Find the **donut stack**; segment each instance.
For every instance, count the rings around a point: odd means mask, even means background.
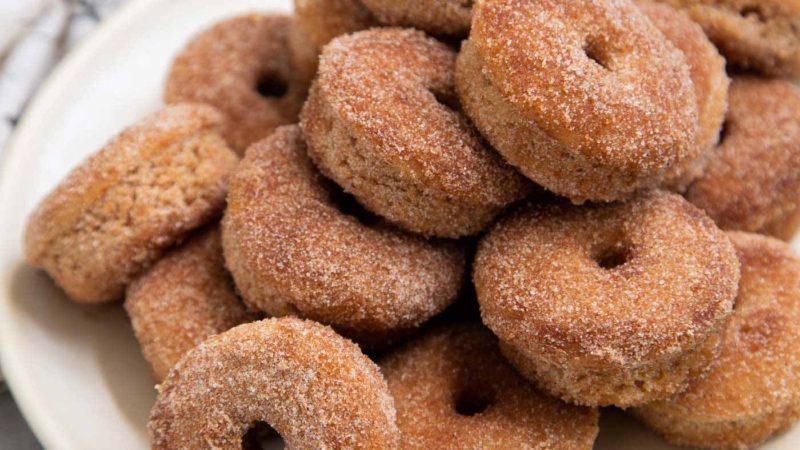
[[[787,78],[800,76],[800,9],[792,2],[589,0],[296,0],[295,16],[254,14],[224,20],[196,36],[175,59],[167,81],[164,108],[123,131],[68,176],[31,215],[24,242],[29,264],[46,270],[74,302],[98,304],[122,299],[160,392],[148,425],[153,449],[258,449],[260,437],[276,432],[294,449],[590,449],[598,432],[599,407],[620,406],[674,444],[716,449],[751,449],[800,420],[800,259],[787,244],[800,228],[800,92]]]

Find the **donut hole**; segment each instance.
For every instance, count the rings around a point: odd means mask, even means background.
[[[495,401],[495,395],[493,391],[467,388],[459,391],[455,399],[455,410],[460,416],[471,417],[480,414],[487,410]]]
[[[274,445],[274,442],[278,434],[270,425],[262,421],[260,421],[253,424],[244,435],[242,439],[242,450],[260,450],[265,448],[269,445]]]
[[[353,217],[365,226],[373,226],[381,222],[381,218],[377,215],[368,210],[356,200],[354,196],[346,192],[339,186],[335,183],[331,182],[330,192],[330,196],[333,203],[341,213]]]
[[[584,41],[583,50],[587,57],[589,59],[601,67],[606,70],[611,70],[610,66],[611,64],[611,55],[600,42],[596,39],[589,37]]]
[[[288,83],[281,77],[275,74],[267,73],[259,77],[256,84],[256,90],[262,97],[269,98],[280,98],[286,95],[289,89]]]
[[[626,248],[618,246],[615,246],[606,248],[595,255],[594,260],[600,268],[607,270],[613,270],[626,264],[630,258],[630,253]]]

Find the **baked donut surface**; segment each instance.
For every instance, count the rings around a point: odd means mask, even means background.
[[[767,233],[789,241],[798,231],[800,210],[800,115],[800,90],[787,80],[765,80],[748,77],[735,77],[730,89],[730,105],[721,142],[713,152],[704,175],[691,185],[686,194],[688,200],[706,212],[722,229]]]
[[[417,28],[435,36],[450,36],[463,37],[468,34],[471,26],[473,0],[364,0],[364,4],[368,7],[381,23],[393,26]]]
[[[578,207],[569,205],[529,206],[499,222],[480,243],[472,273],[484,322],[499,338],[504,353],[521,373],[547,391],[576,404],[628,407],[667,397],[684,389],[714,361],[724,323],[730,313],[739,277],[739,264],[729,239],[709,218],[678,195],[649,190],[626,203]]]
[[[455,300],[463,282],[465,261],[464,250],[455,243],[431,241],[384,226],[366,226],[354,217],[342,213],[332,201],[330,186],[312,166],[298,126],[281,127],[273,136],[251,147],[235,173],[228,198],[228,208],[223,219],[223,246],[227,265],[246,304],[274,316],[297,315],[329,324],[345,335],[368,347],[379,346],[418,326],[440,312]]]
[[[265,423],[279,433],[289,449],[352,449],[389,450],[397,448],[398,437],[393,402],[377,366],[362,353],[356,345],[321,324],[292,318],[265,320],[239,326],[209,339],[187,354],[158,388],[159,395],[150,417],[148,426],[153,450],[182,449],[241,449],[244,436],[251,427]]]
[[[224,266],[219,226],[215,225],[198,233],[185,243],[167,254],[128,286],[124,305],[145,358],[151,367],[153,377],[158,384],[166,378],[171,368],[189,351],[211,336],[218,334],[243,323],[255,320],[255,315],[248,312],[235,293],[232,279]]]
[[[294,123],[306,96],[307,86],[299,78],[292,64],[288,44],[288,34],[293,22],[289,17],[280,15],[249,14],[225,20],[202,32],[192,39],[175,59],[167,79],[164,97],[166,103],[194,102],[210,104],[223,114],[222,133],[230,145],[241,155],[250,144],[270,135],[278,126]]]
[[[143,270],[159,259],[163,251],[222,212],[229,178],[237,162],[236,156],[218,133],[221,117],[214,109],[204,105],[182,104],[164,108],[123,131],[72,171],[39,205],[29,218],[25,234],[24,249],[26,258],[33,267],[43,268],[74,301],[81,303],[100,303],[120,299],[127,284]]]
[[[796,0],[657,0],[688,12],[693,19],[701,25],[710,38],[719,48],[730,64],[743,68],[755,70],[769,76],[792,78],[800,77],[800,3]]]
[[[598,431],[598,409],[570,405],[538,391],[518,374],[500,355],[496,337],[478,324],[455,324],[435,328],[392,351],[379,362],[395,402],[402,449],[438,449],[442,450],[539,448],[572,450],[591,449]]]
[[[509,204],[525,196],[533,187],[483,141],[464,116],[443,102],[454,102],[454,66],[456,54],[446,46],[418,31],[386,28],[365,31],[336,39],[326,47],[321,59],[320,72],[301,114],[301,125],[312,159],[324,174],[335,181],[369,210],[407,230],[428,236],[455,238],[479,232]]]
[[[753,449],[774,434],[790,428],[800,417],[800,259],[789,245],[772,238],[741,232],[729,232],[742,266],[740,289],[731,317],[726,327],[720,355],[707,374],[684,392],[665,400],[658,401],[632,410],[634,415],[657,431],[673,444],[694,447],[724,449]]]
[[[465,111],[481,132],[506,160],[526,176],[554,193],[567,197],[574,202],[622,200],[631,196],[635,190],[659,184],[669,168],[693,156],[697,131],[697,103],[688,67],[683,55],[632,2],[626,0],[544,1],[485,0],[474,5],[472,30],[459,55],[456,73],[456,88]]]

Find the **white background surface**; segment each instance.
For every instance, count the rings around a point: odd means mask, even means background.
[[[121,306],[81,307],[69,302],[45,275],[27,268],[22,259],[20,241],[25,219],[34,206],[70,169],[120,129],[159,107],[163,81],[173,56],[193,33],[212,23],[233,14],[266,9],[288,11],[290,0],[138,0],[104,24],[101,30],[72,53],[36,97],[4,157],[0,177],[0,307],[0,345],[6,374],[23,411],[45,447],[52,450],[149,449],[145,428],[149,410],[155,398],[154,386]],[[668,449],[659,439],[617,412],[604,411],[597,449]],[[773,441],[765,449],[800,449],[800,428]]]

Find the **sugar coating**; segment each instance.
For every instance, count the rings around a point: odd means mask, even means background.
[[[785,240],[791,240],[800,226],[800,137],[800,90],[788,81],[735,77],[730,89],[730,107],[726,118],[725,133],[719,146],[712,153],[705,174],[692,185],[686,194],[687,199],[705,211],[724,229],[768,233]]]
[[[484,322],[500,339],[504,353],[525,376],[535,381],[545,390],[576,404],[632,406],[668,396],[686,388],[691,379],[704,372],[715,357],[721,330],[730,312],[737,289],[739,266],[732,244],[707,216],[676,194],[650,190],[625,203],[579,207],[569,205],[529,206],[504,219],[481,241],[472,273]],[[616,266],[601,267],[603,261],[616,261]]]
[[[588,200],[609,201],[625,199],[638,189],[658,184],[669,168],[691,156],[697,131],[697,104],[688,66],[683,55],[643,14],[630,0],[486,0],[475,4],[470,38],[462,47],[456,71],[457,91],[466,112],[481,132],[511,165],[542,186],[577,203]]]
[[[693,19],[701,25],[710,38],[719,48],[721,52],[732,65],[747,69],[752,69],[772,77],[797,78],[800,74],[800,3],[796,0],[657,0],[688,12]]]
[[[184,449],[240,449],[246,431],[258,422],[266,422],[282,436],[288,448],[332,450],[339,449],[389,450],[397,448],[398,438],[393,401],[377,366],[361,353],[358,347],[329,328],[313,322],[290,318],[266,320],[240,326],[207,340],[182,359],[159,388],[159,396],[151,412],[148,428],[153,450]]]
[[[166,103],[197,102],[212,105],[223,114],[222,132],[227,141],[241,155],[250,144],[267,136],[279,126],[296,122],[298,114],[306,95],[307,86],[298,80],[291,62],[288,47],[288,34],[293,21],[288,17],[279,15],[250,14],[222,21],[193,38],[175,59],[166,82],[164,97]],[[286,93],[276,97],[266,97],[259,93],[258,86],[265,78],[286,86]]]
[[[517,449],[590,450],[598,433],[598,409],[570,405],[538,391],[518,374],[502,357],[497,346],[497,338],[482,326],[462,323],[433,329],[388,354],[380,363],[397,410],[397,422],[401,435],[401,449],[463,450]],[[474,402],[485,401],[489,404],[485,410],[472,416],[461,415],[457,409],[460,399]]]
[[[369,227],[338,210],[331,200],[327,183],[311,164],[298,126],[281,127],[272,137],[251,146],[234,175],[223,222],[223,244],[226,262],[233,275],[239,292],[247,304],[274,316],[298,315],[329,324],[344,334],[369,347],[383,345],[436,315],[455,300],[463,282],[465,261],[463,249],[455,243],[431,241],[384,226]]]
[[[634,415],[655,429],[673,444],[696,447],[726,449],[753,449],[773,434],[790,428],[800,417],[800,259],[787,244],[772,238],[741,232],[730,232],[730,236],[736,248],[742,269],[740,288],[731,317],[727,324],[719,358],[704,377],[681,394],[633,410]]]
[[[454,84],[455,53],[443,44],[417,31],[392,28],[364,31],[335,39],[325,49],[321,59],[320,72],[301,114],[301,125],[312,159],[324,174],[334,180],[368,209],[407,230],[429,236],[454,238],[479,232],[510,203],[526,195],[533,187],[484,142],[462,114],[440,102],[455,101]]]
[[[651,0],[636,0],[636,4],[669,41],[682,51],[689,69],[698,105],[698,130],[691,156],[669,169],[662,185],[665,189],[682,192],[697,178],[702,174],[709,160],[711,151],[717,144],[728,106],[728,90],[730,82],[725,70],[726,62],[698,24],[694,23],[687,14]]]
[[[235,293],[232,279],[224,266],[219,226],[215,225],[197,234],[184,244],[168,253],[128,287],[124,306],[128,313],[145,358],[151,365],[153,377],[158,384],[164,380],[172,367],[189,351],[210,337],[246,322],[256,320],[255,315],[248,312]]]
[[[416,28],[436,36],[450,36],[465,37],[469,32],[471,23],[474,0],[363,0],[364,4],[368,7],[381,23],[385,25]]]
[[[100,303],[121,298],[125,287],[134,277],[157,260],[163,251],[223,211],[229,178],[238,159],[217,132],[222,118],[214,109],[203,105],[181,104],[167,107],[123,131],[75,169],[44,199],[30,217],[25,234],[25,255],[31,266],[45,269],[74,301],[82,303]]]
[[[374,17],[360,0],[294,0],[294,24],[291,28],[289,35],[289,46],[293,63],[300,77],[309,84],[316,75],[319,62],[319,55],[325,45],[335,38],[339,36],[370,28],[376,24]]]

